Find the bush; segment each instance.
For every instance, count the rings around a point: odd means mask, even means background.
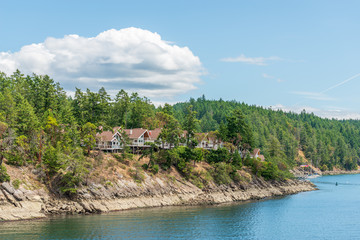
[[[204,185],[201,178],[195,175],[191,175],[190,180],[191,184],[192,183],[199,188],[202,189],[204,188]]]
[[[77,186],[80,184],[81,180],[80,176],[71,172],[67,172],[66,174],[62,176],[60,183],[61,183],[60,191],[65,194],[69,195],[71,194],[75,194],[77,191]]]
[[[155,174],[157,174],[159,170],[159,165],[158,164],[154,164],[151,168],[151,171]]]
[[[246,180],[237,172],[233,172],[233,174],[231,174],[231,177],[233,181],[237,183]]]
[[[271,163],[264,163],[263,167],[260,171],[261,176],[264,177],[265,180],[269,180],[271,179],[275,180],[279,179],[279,170],[277,166]]]
[[[0,180],[1,184],[3,182],[8,182],[10,181],[10,177],[7,173],[7,171],[5,167],[6,166],[0,165]]]
[[[210,150],[208,154],[206,156],[206,161],[209,163],[228,162],[231,156],[230,155],[229,151],[225,148],[220,148],[216,150]]]
[[[324,164],[323,164],[320,169],[322,171],[328,171],[328,166]]]
[[[60,162],[59,153],[58,149],[55,148],[51,146],[48,146],[45,151],[44,157],[43,158],[43,162],[45,165],[47,169],[48,174],[51,176],[55,175],[59,170],[62,166],[62,163]]]
[[[115,154],[115,153],[111,155],[119,162],[128,166],[130,165],[130,162],[129,161],[125,159],[123,155]]]
[[[15,189],[19,189],[21,182],[19,179],[15,179],[12,183],[12,185],[13,185]]]
[[[58,159],[62,159],[63,164],[55,176],[56,180],[55,181],[60,184],[58,185],[60,192],[69,195],[76,193],[79,186],[83,183],[85,178],[89,173],[88,169],[92,167],[84,158],[83,153],[81,148],[75,148],[71,154],[62,154],[58,153],[57,156]]]
[[[210,170],[210,172],[214,180],[217,184],[229,184],[232,180],[230,176],[233,170],[231,166],[231,165],[221,162],[220,163],[216,163],[212,166],[214,166],[214,169]]]
[[[23,166],[25,163],[24,157],[20,154],[16,154],[10,153],[6,155],[7,161],[8,164],[10,165],[19,166]]]
[[[189,180],[191,174],[193,169],[193,167],[191,163],[187,162],[183,159],[180,159],[180,160],[177,164],[176,166],[179,171],[184,175],[187,180]]]
[[[141,171],[138,169],[129,169],[128,171],[129,175],[133,178],[135,182],[140,183],[144,181],[145,177],[142,172],[143,171]]]

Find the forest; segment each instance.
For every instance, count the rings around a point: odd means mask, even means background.
[[[152,147],[147,153],[151,161],[143,168],[157,172],[160,166],[164,171],[173,164],[186,178],[194,179],[191,168],[193,162],[206,161],[214,166],[217,171],[236,179],[236,170],[245,165],[251,167],[254,173],[262,176],[266,179],[283,179],[291,176],[288,170],[307,161],[322,170],[342,169],[349,170],[358,169],[360,153],[360,120],[345,120],[325,119],[304,111],[299,114],[268,109],[235,101],[209,100],[204,96],[174,105],[154,106],[148,98],[121,90],[112,98],[103,87],[96,92],[76,88],[74,96],[68,96],[61,86],[47,75],[24,75],[17,70],[12,76],[0,72],[0,182],[9,181],[4,163],[19,166],[34,165],[43,175],[43,181],[49,184],[55,180],[64,192],[73,191],[82,181],[84,175],[91,170],[87,158],[91,157],[91,150],[95,144],[95,136],[101,125],[105,130],[113,127],[154,129],[159,127],[163,129],[162,138],[174,145],[174,149],[164,152]],[[198,132],[210,132],[226,143],[224,149],[206,151],[195,149],[197,143],[194,135]],[[260,148],[266,159],[264,163],[238,155],[240,151],[250,151],[254,148]],[[229,177],[214,172],[213,176],[220,183],[226,182]],[[187,139],[180,139],[178,133],[183,130],[187,131]],[[177,146],[182,141],[186,141],[186,147]],[[299,157],[299,151],[304,152],[305,158]],[[125,147],[123,157],[127,155]]]

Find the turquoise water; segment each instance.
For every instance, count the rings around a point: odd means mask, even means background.
[[[360,239],[360,175],[341,175],[339,176],[328,176],[314,179],[320,190],[311,192],[300,193],[295,195],[263,201],[238,204],[204,207],[171,207],[135,210],[98,215],[58,217],[44,220],[40,220],[0,223],[0,239],[272,239]],[[338,181],[338,187],[334,183]]]

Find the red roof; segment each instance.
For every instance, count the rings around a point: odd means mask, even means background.
[[[255,154],[260,154],[260,149],[256,148],[253,150],[253,156],[257,155]]]
[[[145,133],[149,132],[145,129],[141,128],[135,128],[133,129],[126,129],[124,130],[126,134],[127,134],[130,139],[137,139]]]
[[[111,131],[104,131],[101,133],[97,133],[96,135],[99,140],[104,141],[110,141],[115,137],[113,136],[117,133],[115,131],[114,133]]]
[[[121,127],[117,126],[119,127],[115,127],[113,128],[114,134],[117,130],[120,134],[121,132]]]
[[[151,139],[155,139],[154,140],[158,139],[158,138],[160,134],[162,129],[161,128],[157,128],[153,130],[149,130],[149,132]]]

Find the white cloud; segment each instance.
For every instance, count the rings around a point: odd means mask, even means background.
[[[312,92],[300,91],[296,91],[291,93],[302,96],[305,98],[314,100],[325,101],[333,101],[337,99],[330,97],[324,93],[322,92]]]
[[[268,62],[273,61],[278,61],[282,60],[282,59],[276,56],[266,57],[247,57],[243,54],[242,53],[239,57],[231,58],[225,58],[221,59],[221,61],[226,62],[238,62],[250,64],[262,66],[268,65]]]
[[[130,91],[136,91],[149,97],[169,98],[196,88],[196,84],[201,82],[200,77],[204,72],[199,58],[193,54],[188,47],[180,47],[170,42],[162,40],[160,34],[137,28],[127,28],[119,30],[112,29],[101,33],[95,37],[87,38],[76,35],[67,35],[63,38],[48,38],[42,43],[23,46],[19,51],[14,53],[6,52],[0,52],[0,70],[10,75],[17,69],[26,74],[36,73],[50,75],[55,81],[59,81],[66,90],[73,91],[75,87],[88,88],[95,90],[102,86],[109,90],[115,91],[123,88]]]
[[[332,119],[332,118],[340,120],[345,119],[360,119],[360,113],[356,113],[351,111],[350,110],[336,107],[329,107],[327,110],[321,109],[316,108],[308,106],[290,106],[292,107],[281,105],[283,104],[276,104],[278,105],[271,106],[268,108],[275,110],[281,110],[287,112],[292,112],[299,113],[304,110],[308,113],[313,113],[318,116],[324,118]]]
[[[265,73],[262,74],[263,78],[270,79],[274,79],[279,83],[283,82],[285,81],[281,79],[274,76],[269,75]]]

